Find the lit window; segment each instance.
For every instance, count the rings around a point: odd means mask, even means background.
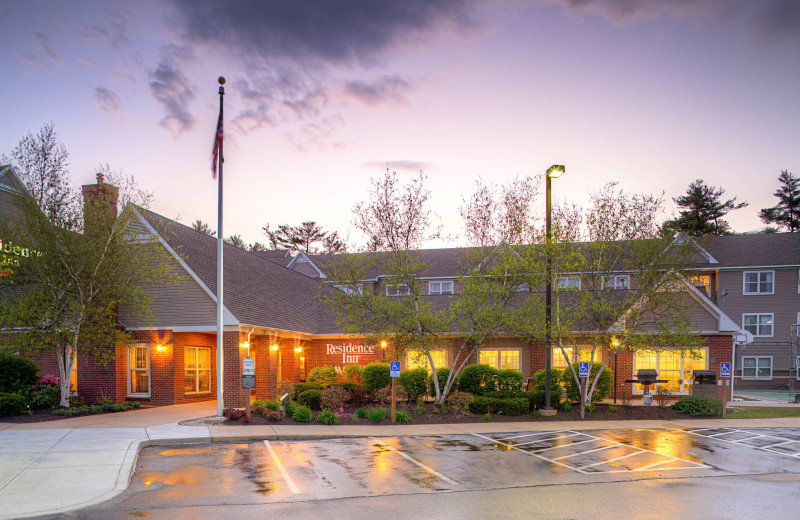
[[[603,277],[603,287],[607,289],[614,290],[625,290],[630,288],[630,275],[613,275]]]
[[[520,371],[520,349],[481,349],[479,355],[479,363],[489,365],[496,369],[501,370],[510,369]]]
[[[634,358],[634,376],[639,369],[656,369],[659,379],[667,380],[667,383],[657,383],[657,387],[673,392],[686,394],[693,381],[693,371],[707,369],[707,349],[701,348],[692,350],[636,351]],[[642,394],[643,386],[634,383],[634,392]],[[650,390],[656,390],[651,385]]]
[[[344,292],[349,295],[363,295],[363,286],[359,285],[335,285],[334,287],[338,288]]]
[[[77,393],[78,385],[77,359],[77,352],[76,354],[71,367],[70,374],[70,392],[75,394]]]
[[[556,346],[557,347],[552,347],[551,358],[551,365],[553,368],[557,368],[561,369],[568,368],[568,364],[564,357],[564,353],[568,357],[571,362],[573,359],[573,351],[572,347],[564,347],[563,352],[561,348]]]
[[[772,380],[772,356],[742,356],[742,378],[746,379]]]
[[[693,275],[690,278],[690,283],[707,296],[711,295],[711,275]]]
[[[186,393],[191,393],[210,392],[210,376],[211,368],[210,361],[211,357],[210,352],[210,348],[186,346],[184,352],[185,378],[184,389]]]
[[[557,285],[558,289],[565,290],[580,290],[581,286],[581,280],[579,276],[575,275],[570,275],[568,276],[563,276],[558,280]]]
[[[128,347],[128,395],[135,396],[150,397],[150,367],[149,344],[135,344]]]
[[[743,294],[774,294],[774,271],[745,271],[743,274]]]
[[[386,285],[386,294],[389,296],[406,296],[410,294],[410,291],[408,286],[404,284],[396,284],[392,285]]]
[[[743,328],[753,334],[754,336],[769,337],[773,337],[773,314],[743,314]]]
[[[429,284],[429,294],[433,295],[448,294],[453,294],[453,281],[430,281]]]
[[[425,368],[429,373],[433,373],[426,354],[422,352],[408,352],[407,354],[406,365],[407,369]],[[445,350],[432,350],[430,352],[434,365],[438,369],[447,367],[446,354]]]

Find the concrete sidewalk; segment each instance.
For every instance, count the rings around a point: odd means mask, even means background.
[[[216,415],[215,403],[208,402],[131,411],[123,413],[81,417],[43,423],[23,424],[0,423],[0,519],[17,518],[59,513],[82,508],[108,500],[126,489],[134,469],[139,451],[145,447],[155,445],[232,441],[310,439],[375,436],[379,437],[529,431],[731,427],[800,427],[800,418],[760,419],[695,419],[676,421],[582,421],[487,423],[426,425],[386,425],[377,426],[347,425],[327,426],[319,424],[263,426],[182,426],[178,422]]]

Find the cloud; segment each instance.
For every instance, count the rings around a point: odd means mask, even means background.
[[[180,67],[179,62],[191,59],[191,53],[187,49],[177,46],[169,46],[162,49],[163,58],[155,70],[150,72],[150,81],[149,85],[153,96],[162,106],[167,114],[158,124],[172,133],[174,137],[178,137],[195,126],[196,119],[191,112],[189,106],[195,95],[195,90]]]
[[[333,116],[324,118],[318,121],[302,124],[297,131],[288,132],[284,137],[284,140],[299,152],[306,152],[317,151],[331,148],[339,150],[346,148],[346,143],[342,142],[333,142],[332,135],[336,127],[340,126],[343,122],[342,118],[338,114]]]
[[[347,95],[367,105],[373,106],[387,100],[398,102],[403,102],[405,93],[411,88],[408,82],[398,76],[394,75],[384,77],[379,80],[371,82],[359,81],[351,81],[345,84],[344,90]]]
[[[98,107],[105,112],[111,115],[114,115],[120,112],[121,108],[121,98],[114,92],[104,87],[95,87],[94,94],[95,101]]]
[[[78,59],[79,63],[95,68],[99,66],[94,60],[90,59],[84,59],[83,60],[79,60]]]
[[[426,171],[431,167],[430,163],[420,161],[408,160],[394,160],[390,161],[371,161],[363,164],[364,168],[373,169],[379,168],[383,169],[387,168],[391,170],[405,170],[415,172]]]
[[[60,56],[56,47],[52,44],[47,36],[40,32],[36,32],[35,36],[38,42],[44,50],[48,57],[53,61],[59,64],[65,64],[65,62]]]
[[[788,39],[796,42],[800,42],[800,3],[796,0],[773,0],[762,5],[760,15],[758,21],[758,28],[765,40],[772,42]]]

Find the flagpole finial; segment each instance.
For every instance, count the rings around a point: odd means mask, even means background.
[[[219,76],[218,78],[218,82],[220,85],[224,85],[226,80],[225,80],[224,76]]]

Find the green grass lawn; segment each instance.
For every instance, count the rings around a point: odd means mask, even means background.
[[[746,419],[792,417],[800,417],[800,407],[786,408],[788,407],[747,407],[727,414],[727,418]]]

